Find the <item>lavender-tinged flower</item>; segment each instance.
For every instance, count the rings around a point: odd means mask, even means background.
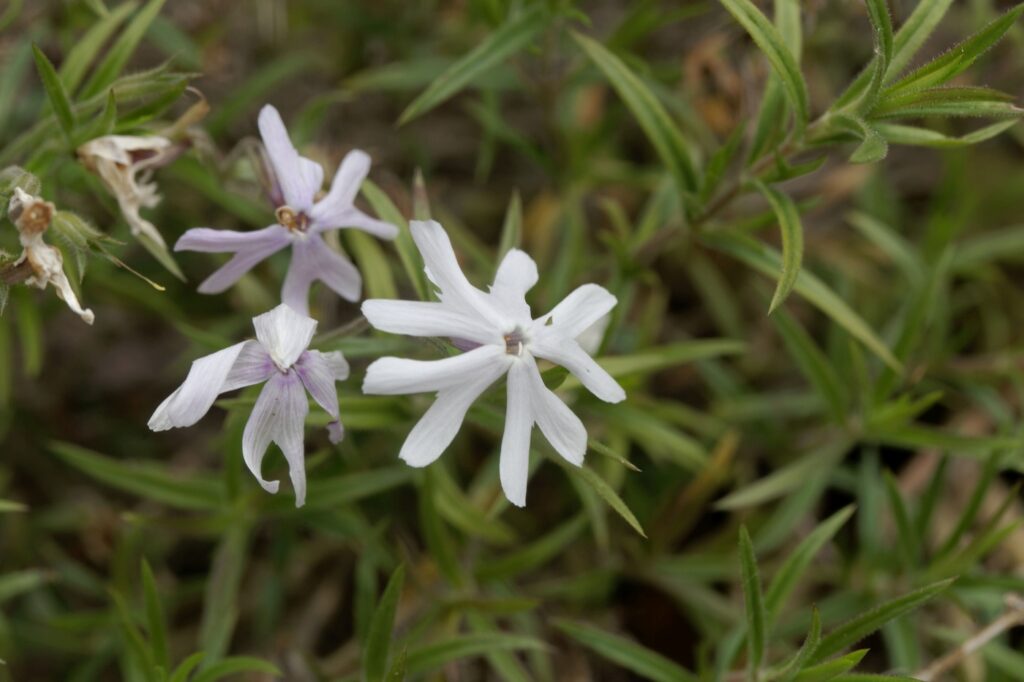
[[[626,398],[623,388],[582,349],[576,339],[616,305],[616,298],[599,285],[589,284],[579,287],[548,313],[534,319],[524,296],[539,278],[535,262],[522,251],[512,250],[504,257],[489,293],[473,287],[462,273],[447,235],[438,222],[411,222],[412,235],[425,261],[427,276],[439,290],[439,302],[368,300],[361,306],[366,319],[379,330],[416,336],[437,336],[454,338],[469,351],[437,361],[420,361],[390,357],[378,359],[368,368],[362,391],[369,394],[399,394],[435,392],[438,397],[410,433],[399,454],[411,466],[422,467],[434,461],[452,441],[473,401],[503,374],[508,374],[506,422],[500,455],[500,480],[507,498],[517,506],[525,505],[532,425],[537,424],[554,449],[571,464],[581,465],[587,446],[587,434],[581,421],[544,383],[534,357],[543,358],[568,369],[597,397],[613,404]]]
[[[360,229],[381,238],[393,239],[398,231],[395,225],[369,217],[353,205],[354,199],[369,170],[370,157],[362,151],[354,150],[343,159],[327,194],[317,202],[316,197],[323,181],[323,169],[319,164],[300,155],[290,141],[287,131],[276,109],[268,104],[261,110],[258,121],[260,131],[278,186],[272,194],[284,202],[276,206],[277,223],[260,230],[247,232],[194,228],[186,232],[175,245],[175,251],[186,250],[234,254],[230,261],[199,285],[199,292],[214,294],[226,290],[254,266],[276,252],[290,246],[292,250],[292,260],[282,288],[282,300],[297,311],[307,313],[309,289],[314,281],[320,280],[346,300],[358,300],[362,286],[360,273],[349,260],[326,244],[320,235],[325,231],[342,228]]]
[[[242,446],[245,463],[263,488],[272,494],[277,492],[280,482],[264,480],[261,473],[262,459],[270,443],[276,442],[286,458],[298,506],[304,505],[306,489],[303,435],[308,406],[306,391],[334,420],[328,428],[332,442],[340,442],[343,433],[339,420],[339,407],[334,383],[348,378],[349,366],[340,351],[324,353],[307,349],[318,323],[283,304],[253,319],[257,339],[243,342],[194,361],[184,383],[157,408],[147,425],[154,431],[190,426],[204,416],[221,393],[266,381],[244,429]]]
[[[25,284],[45,289],[48,284],[53,285],[58,297],[65,301],[70,309],[81,317],[83,321],[91,325],[95,319],[92,310],[82,308],[63,269],[63,257],[58,249],[44,242],[43,235],[49,227],[55,212],[54,204],[36,196],[31,195],[16,186],[9,203],[8,215],[19,231],[19,240],[23,248],[21,256],[15,261],[15,265],[28,262],[33,274],[25,280]]]
[[[149,181],[152,171],[173,161],[185,148],[162,136],[134,136],[110,135],[93,139],[78,148],[77,153],[83,164],[100,178],[117,201],[134,237],[145,236],[165,250],[166,245],[161,235],[154,225],[140,215],[141,208],[154,208],[160,201],[156,183]]]

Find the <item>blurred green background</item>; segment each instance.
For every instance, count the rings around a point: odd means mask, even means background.
[[[1011,615],[994,641],[934,679],[1024,680],[1024,636],[1011,595],[1024,592],[1020,416],[1024,394],[1024,222],[1024,135],[1018,125],[979,145],[945,149],[890,144],[884,160],[850,163],[857,142],[839,135],[804,145],[781,105],[758,158],[748,154],[772,75],[766,57],[720,3],[616,0],[585,2],[260,0],[148,3],[7,0],[0,17],[0,166],[18,164],[40,177],[44,196],[124,243],[109,248],[165,292],[100,257],[88,260],[81,291],[97,322],[86,328],[53,294],[14,286],[0,322],[0,660],[0,680],[158,680],[198,651],[192,679],[305,680],[394,679],[507,680],[784,680],[860,679],[846,670],[914,676],[1006,613]],[[146,214],[171,243],[188,228],[259,229],[273,220],[250,161],[259,107],[275,104],[302,152],[332,172],[348,149],[365,149],[374,163],[361,205],[390,221],[430,213],[448,228],[471,282],[489,283],[500,251],[517,242],[539,262],[542,280],[529,299],[538,314],[584,281],[603,284],[620,298],[600,353],[630,394],[622,405],[606,406],[568,381],[562,387],[593,441],[584,471],[563,466],[537,433],[527,508],[509,507],[496,482],[504,390],[486,393],[448,452],[428,470],[411,470],[396,458],[401,442],[430,397],[363,397],[358,389],[367,363],[383,354],[439,358],[437,345],[351,327],[359,308],[315,287],[320,349],[344,349],[354,376],[339,387],[346,441],[331,447],[320,427],[306,430],[309,505],[295,511],[289,488],[267,496],[243,468],[239,438],[255,394],[230,396],[193,428],[153,435],[145,421],[196,358],[251,335],[251,317],[275,305],[288,257],[279,253],[222,296],[201,296],[194,289],[224,258],[189,252],[174,256],[189,281],[178,280],[132,239],[112,197],[77,162],[58,131],[33,61],[33,42],[66,78],[68,58],[101,25],[109,28],[69,94],[85,123],[103,118],[104,91],[115,83],[117,133],[154,133],[205,96],[211,112],[194,130],[192,151],[154,174],[164,200]],[[872,25],[861,2],[780,2],[798,21],[812,119],[823,114],[875,53]],[[768,315],[780,263],[777,213],[748,181],[757,175],[790,198],[804,241],[803,272],[788,300]],[[341,243],[363,269],[367,297],[416,297],[414,282],[391,246],[344,233]],[[1001,42],[950,83],[1022,94],[1024,31],[1013,23]],[[919,65],[985,26],[1013,5],[985,0],[954,1],[910,62]],[[642,118],[661,110],[693,157],[700,186],[685,189]],[[399,125],[409,103],[483,44],[459,92]],[[953,138],[992,122],[927,114],[909,122]],[[632,109],[608,71],[622,66],[655,104]],[[764,595],[736,543],[742,524],[749,528]],[[819,653],[787,669],[821,616]],[[759,6],[793,48],[793,33],[771,3]],[[888,6],[898,29],[917,6],[907,0]],[[0,221],[0,248],[17,254],[16,232]],[[275,450],[264,465],[269,478],[285,469]],[[405,578],[383,590],[400,564]]]

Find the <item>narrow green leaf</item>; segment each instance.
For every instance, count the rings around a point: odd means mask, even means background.
[[[739,537],[739,548],[742,584],[744,594],[747,628],[748,662],[752,679],[757,679],[763,661],[767,634],[767,615],[757,563],[752,541],[745,526],[741,526]]]
[[[887,65],[892,60],[894,48],[894,39],[891,18],[886,0],[866,0],[867,11],[874,31],[879,55]]]
[[[156,582],[149,564],[146,560],[142,559],[141,568],[147,627],[150,644],[156,664],[167,670],[171,669],[168,651],[166,622]]]
[[[586,517],[579,515],[537,540],[516,551],[510,552],[496,559],[480,561],[477,568],[477,575],[482,580],[499,579],[524,574],[546,563],[566,550],[586,526]]]
[[[955,148],[977,144],[990,139],[1006,131],[1018,123],[1015,118],[994,123],[959,137],[949,136],[932,130],[888,122],[874,122],[873,127],[891,144],[895,144],[941,148]]]
[[[555,461],[562,465],[571,475],[579,477],[586,483],[641,536],[646,538],[645,532],[633,513],[616,492],[595,472],[587,466],[577,467],[564,462],[561,457],[556,457]]]
[[[1008,11],[1000,17],[944,54],[922,66],[896,82],[887,89],[887,93],[912,90],[919,90],[945,84],[971,66],[979,57],[996,44],[1016,21],[1024,10],[1024,3]]]
[[[803,229],[799,213],[794,202],[785,194],[756,180],[754,186],[766,199],[774,212],[779,225],[782,239],[782,269],[778,283],[769,307],[769,315],[786,299],[793,287],[799,274],[803,255]]]
[[[894,36],[893,56],[890,63],[890,79],[900,73],[914,57],[921,46],[932,33],[951,5],[953,0],[920,0],[910,15]]]
[[[371,621],[363,653],[363,682],[384,682],[388,667],[388,661],[396,610],[404,582],[405,565],[399,565],[391,577],[380,599]]]
[[[836,512],[818,526],[799,543],[773,577],[766,591],[765,606],[770,622],[775,621],[784,602],[800,580],[813,558],[850,518],[854,511],[854,506],[850,505]]]
[[[629,69],[623,61],[597,41],[573,31],[572,37],[605,76],[627,106],[664,163],[679,185],[691,191],[697,187],[698,177],[693,152],[661,103],[639,77]]]
[[[664,656],[622,636],[607,632],[590,624],[558,619],[554,623],[556,627],[595,653],[645,679],[655,682],[697,682],[698,677]]]
[[[303,510],[318,509],[332,509],[349,505],[357,501],[406,484],[413,480],[415,471],[404,465],[386,467],[313,480],[308,484],[307,503]],[[286,509],[290,512],[301,513],[295,510],[292,500],[281,500],[270,503]]]
[[[742,354],[747,348],[743,342],[729,339],[695,339],[652,348],[640,353],[629,355],[605,357],[598,360],[598,364],[612,376],[617,378],[636,375],[645,375],[671,367],[726,355]],[[565,388],[575,388],[581,385],[578,379],[569,374],[561,386]]]
[[[861,614],[837,628],[823,638],[815,654],[812,658],[812,662],[819,662],[840,652],[847,647],[859,641],[879,628],[884,624],[915,609],[944,591],[953,583],[955,579],[949,579],[931,584],[881,604],[872,609]]]
[[[200,667],[204,671],[218,670],[215,666],[230,660],[223,658],[229,647],[239,614],[239,592],[248,557],[251,531],[247,525],[237,524],[228,528],[222,537],[214,554],[203,595],[203,608],[198,637],[199,646],[206,654]]]
[[[250,673],[282,677],[280,670],[274,665],[263,660],[251,657],[238,656],[224,659],[204,670],[193,678],[192,682],[216,682],[225,678],[242,673]]]
[[[13,571],[0,575],[0,604],[24,594],[35,590],[49,582],[51,578],[47,572],[39,569],[25,569],[27,570]]]
[[[778,31],[750,0],[720,0],[723,5],[743,27],[765,55],[782,84],[795,114],[797,130],[803,130],[809,118],[809,95],[798,64],[793,54],[787,47]]]
[[[89,67],[106,41],[129,15],[135,11],[137,4],[134,0],[129,0],[122,3],[95,23],[74,45],[68,53],[58,72],[65,87],[69,93],[74,93],[84,77]]]
[[[56,72],[52,64],[42,51],[37,46],[33,45],[33,52],[38,73],[42,82],[51,106],[63,133],[67,140],[71,140],[73,136],[76,120],[67,91]]]
[[[432,109],[457,93],[474,80],[502,63],[529,45],[547,24],[548,16],[544,3],[532,3],[525,11],[513,17],[476,47],[449,67],[422,92],[401,114],[397,125],[403,125]]]
[[[902,373],[902,365],[893,355],[891,351],[866,322],[822,281],[803,268],[796,279],[794,290],[821,310],[878,356],[884,362],[898,372]],[[703,239],[712,247],[727,252],[768,276],[774,276],[781,268],[782,259],[777,251],[746,236],[720,234],[716,235],[704,235]]]
[[[205,655],[203,652],[197,652],[186,658],[175,670],[167,682],[188,682],[191,673],[195,670],[202,661]]]
[[[832,364],[802,325],[783,308],[776,309],[771,317],[790,355],[796,362],[801,371],[813,385],[817,393],[823,397],[828,405],[833,420],[837,423],[843,423],[848,419],[847,406],[851,400],[848,391]]]
[[[803,644],[798,652],[780,673],[778,678],[779,682],[792,682],[795,676],[803,670],[807,662],[814,653],[820,641],[821,631],[821,622],[819,609],[815,605],[812,609],[811,626]]]
[[[498,254],[497,264],[511,250],[520,246],[522,239],[522,201],[518,191],[514,191],[508,205],[503,223],[497,254]]]
[[[837,676],[847,672],[859,664],[867,653],[867,649],[855,651],[833,660],[808,667],[795,676],[794,682],[825,682],[833,679]]]
[[[153,501],[188,510],[212,510],[220,508],[222,504],[221,484],[219,479],[193,477],[188,479],[172,475],[162,467],[150,463],[115,460],[72,444],[61,442],[52,442],[49,447],[58,457],[87,474],[108,485]]]
[[[847,214],[846,221],[883,252],[903,272],[909,283],[915,284],[922,282],[925,278],[924,266],[920,255],[916,252],[915,247],[894,229],[875,217],[858,211]]]
[[[399,228],[399,234],[395,241],[397,250],[404,269],[409,280],[421,300],[427,300],[429,288],[424,274],[422,261],[411,235],[407,221],[386,193],[370,180],[365,179],[360,190],[380,218],[395,225]]]
[[[890,509],[896,522],[898,537],[899,550],[906,562],[906,566],[911,569],[915,567],[918,551],[916,538],[911,524],[909,512],[901,495],[894,477],[890,471],[886,470],[883,475],[885,487]]]
[[[472,657],[480,656],[497,651],[544,651],[549,648],[543,641],[528,636],[499,633],[473,633],[475,634],[456,635],[438,642],[410,649],[407,658],[407,671],[410,676],[417,676],[438,668],[450,662]]]
[[[165,0],[150,0],[134,17],[121,33],[118,39],[111,47],[103,60],[96,68],[84,86],[82,96],[88,98],[96,95],[106,90],[119,76],[152,22],[160,11]]]
[[[822,470],[835,466],[843,455],[849,450],[850,444],[846,439],[815,449],[793,462],[775,470],[770,474],[757,480],[753,483],[729,494],[717,502],[715,508],[725,510],[735,510],[759,505],[779,498],[805,485],[809,476]]]
[[[888,143],[886,139],[877,129],[874,125],[857,116],[838,114],[832,119],[856,136],[861,142],[849,158],[852,163],[873,163],[884,159],[888,152]]]

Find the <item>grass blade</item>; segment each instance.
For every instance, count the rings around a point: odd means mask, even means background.
[[[86,83],[82,92],[82,97],[87,98],[94,96],[102,92],[119,77],[122,71],[151,24],[162,8],[165,0],[150,0],[134,17],[120,35],[118,39],[110,49],[104,59],[98,66]]]
[[[580,623],[560,619],[555,621],[555,626],[581,644],[600,656],[632,672],[646,680],[657,682],[696,682],[698,677],[662,655],[619,635],[607,632],[590,624]]]
[[[405,565],[400,565],[392,575],[381,597],[370,624],[363,655],[363,678],[365,682],[384,682],[388,669],[388,661],[395,615],[404,582]]]
[[[782,269],[778,283],[769,306],[769,315],[784,301],[791,291],[799,274],[803,255],[803,229],[799,214],[795,204],[788,196],[761,182],[754,182],[755,186],[766,199],[771,207],[779,224],[782,241]]]
[[[745,601],[747,624],[748,664],[752,672],[752,679],[758,679],[760,667],[763,661],[767,634],[767,615],[758,568],[752,542],[746,527],[741,526],[739,541],[742,583]]]

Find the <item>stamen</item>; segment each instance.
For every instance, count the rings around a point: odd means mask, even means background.
[[[522,331],[518,329],[504,335],[504,337],[506,348],[506,353],[510,355],[521,356],[524,348],[524,337]]]
[[[279,223],[290,231],[307,232],[309,225],[309,219],[304,212],[297,212],[288,205],[282,205],[276,210],[275,214]]]

